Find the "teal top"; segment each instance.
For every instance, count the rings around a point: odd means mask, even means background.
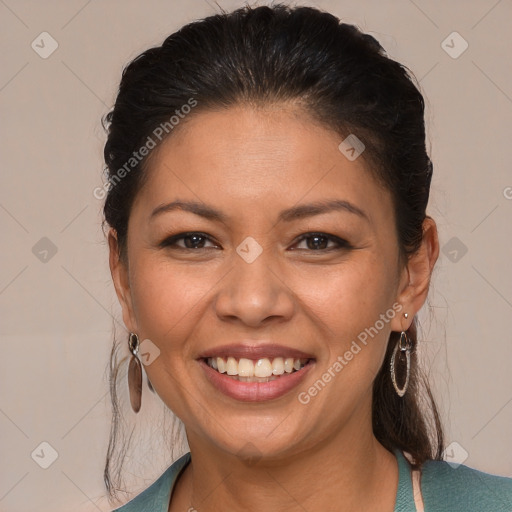
[[[424,463],[421,472],[421,489],[425,512],[512,512],[512,478],[491,475],[463,465],[456,466],[444,461],[430,461]],[[126,504],[112,512],[167,512],[174,485],[182,471],[190,461],[190,451],[171,464],[155,482]],[[399,480],[394,512],[416,512],[416,508],[413,496],[413,488],[410,464],[399,449],[394,451],[398,462],[399,472]]]

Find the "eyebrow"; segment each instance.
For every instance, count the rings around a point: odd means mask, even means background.
[[[362,210],[348,201],[339,199],[334,199],[295,206],[282,211],[279,215],[278,222],[289,222],[299,219],[322,214],[334,211],[344,211],[356,215],[370,223],[369,216]],[[220,211],[203,203],[192,201],[183,201],[178,200],[157,206],[150,215],[150,220],[161,214],[177,210],[187,211],[210,220],[225,223],[229,220],[229,217]]]

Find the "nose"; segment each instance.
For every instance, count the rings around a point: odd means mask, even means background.
[[[287,283],[277,263],[264,250],[255,260],[250,263],[237,254],[234,258],[233,267],[221,281],[219,290],[214,302],[217,316],[224,321],[239,322],[251,327],[257,327],[273,321],[286,321],[292,317],[297,303],[290,283]]]

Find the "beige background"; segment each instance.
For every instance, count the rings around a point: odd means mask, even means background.
[[[1,347],[0,370],[0,511],[108,511],[102,475],[110,418],[105,371],[114,327],[125,336],[108,268],[107,250],[100,227],[102,203],[93,197],[93,189],[102,184],[102,152],[105,136],[99,121],[114,101],[122,67],[143,50],[158,43],[184,23],[214,13],[217,7],[210,1],[150,1],[92,0],[54,1],[0,0],[1,75],[0,88],[2,167],[0,201],[2,264],[0,268]],[[512,3],[505,0],[315,1],[302,4],[319,6],[373,34],[393,57],[408,65],[417,76],[428,102],[427,123],[435,173],[428,212],[438,222],[442,252],[434,274],[429,303],[421,312],[423,353],[441,405],[449,443],[455,442],[447,456],[488,472],[512,477],[512,328],[512,250],[512,165],[511,141],[512,100],[511,35]],[[148,485],[171,462],[157,444],[162,405],[155,401],[138,420],[153,441],[155,453],[142,441],[128,469],[135,492]],[[452,58],[441,45],[454,30],[470,45],[458,58]],[[31,46],[46,31],[59,43],[56,51],[44,59]],[[49,443],[59,456],[46,470],[33,459],[50,461],[52,449],[41,442]],[[462,50],[463,40],[451,37],[447,41],[452,53]],[[219,0],[227,10],[243,2]]]

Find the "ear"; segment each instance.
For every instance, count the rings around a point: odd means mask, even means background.
[[[426,300],[428,293],[432,271],[439,255],[439,243],[436,223],[431,217],[427,216],[423,223],[423,236],[421,245],[418,251],[410,257],[408,262],[401,275],[397,298],[397,302],[404,306],[399,315],[395,316],[391,323],[392,330],[400,332],[409,328],[415,315],[421,308]],[[408,312],[408,319],[405,320],[403,314]]]
[[[108,234],[109,254],[109,262],[110,270],[116,293],[122,308],[123,321],[127,329],[131,332],[137,332],[137,326],[134,313],[131,295],[128,270],[127,265],[120,257],[117,235],[115,230],[111,228]]]

